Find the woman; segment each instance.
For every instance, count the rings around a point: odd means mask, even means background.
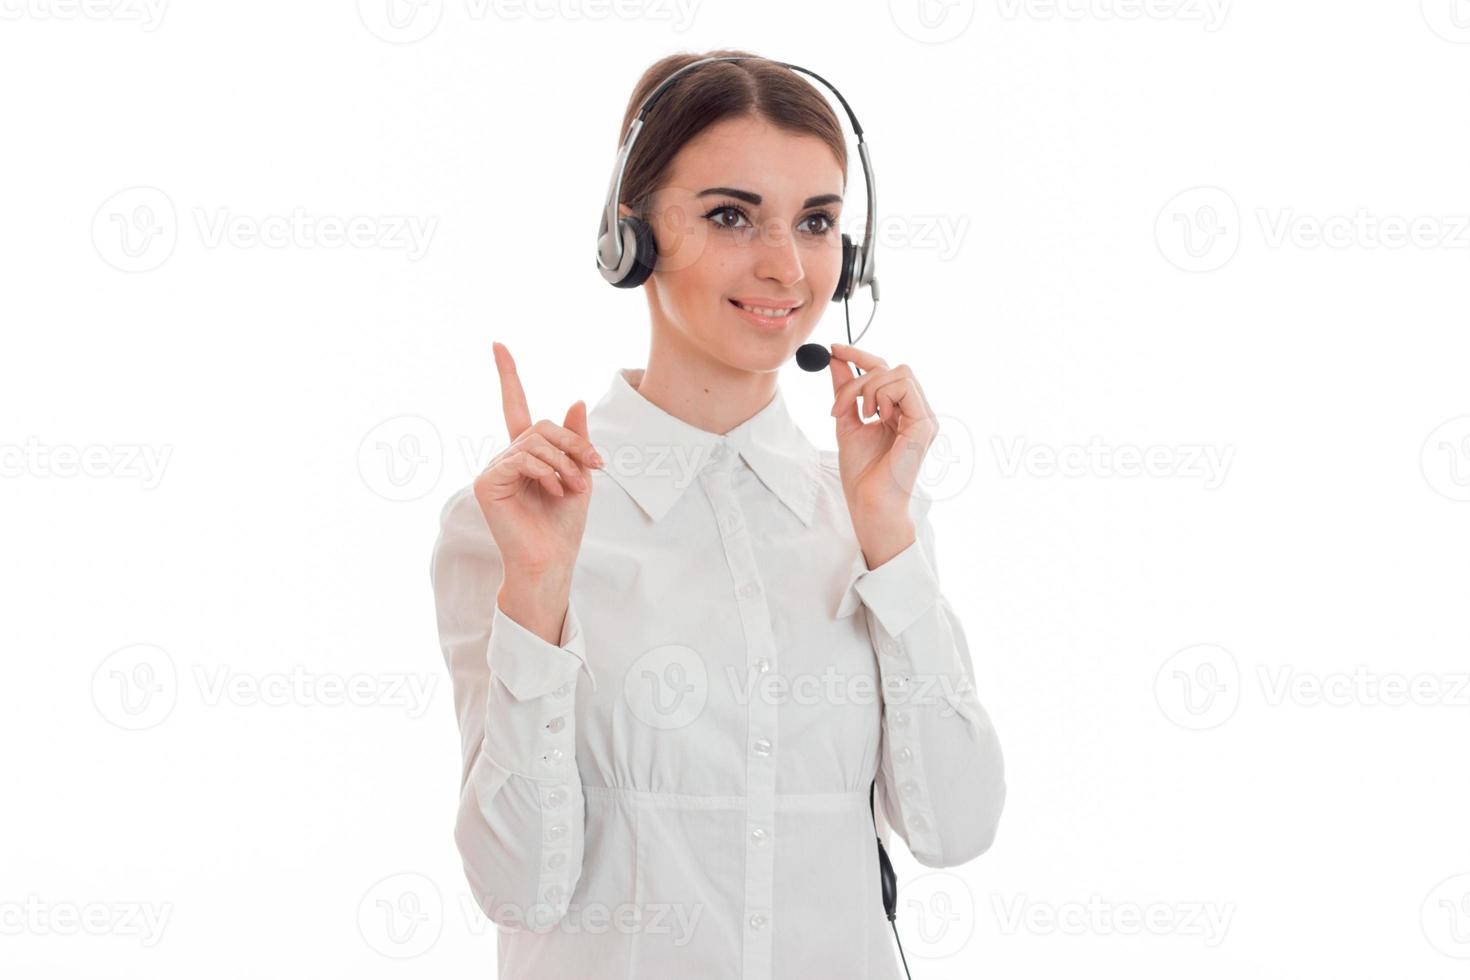
[[[848,166],[844,133],[824,96],[791,69],[754,57],[692,68],[656,103],[628,162],[618,213],[641,215],[655,227],[659,260],[645,284],[653,336],[646,368],[618,369],[594,408],[575,402],[561,423],[533,421],[509,349],[493,345],[510,445],[444,505],[432,566],[441,643],[452,677],[464,759],[455,836],[475,901],[500,927],[500,977],[897,978],[881,897],[873,807],[924,866],[956,866],[987,850],[1006,795],[1000,747],[975,691],[964,631],[939,589],[927,499],[913,494],[920,461],[938,429],[914,371],[848,345],[833,345],[831,367],[837,451],[814,448],[785,407],[777,373],[812,332],[836,286],[842,252],[837,228]],[[659,82],[700,56],[678,54],[650,66],[630,101],[622,133]]]

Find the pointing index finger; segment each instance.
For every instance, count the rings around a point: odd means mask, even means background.
[[[506,347],[498,342],[491,342],[499,376],[503,413],[511,441],[518,437],[531,424],[530,415],[523,389],[518,376],[513,358]]]

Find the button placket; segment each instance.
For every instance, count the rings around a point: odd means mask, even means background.
[[[716,512],[722,543],[734,586],[733,592],[746,640],[746,676],[757,675],[756,695],[747,700],[746,805],[746,838],[742,980],[771,980],[772,927],[771,916],[774,881],[774,849],[771,845],[774,826],[775,772],[779,747],[777,705],[764,694],[763,675],[779,667],[768,607],[764,601],[759,572],[736,494],[732,473],[738,460],[730,448],[729,455],[707,469],[706,489]]]

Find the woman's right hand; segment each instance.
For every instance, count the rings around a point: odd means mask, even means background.
[[[506,577],[517,575],[533,578],[560,577],[569,582],[584,532],[592,489],[590,469],[603,466],[590,441],[584,401],[579,400],[570,407],[561,426],[546,419],[532,423],[511,353],[500,343],[493,344],[505,420],[511,443],[493,459],[474,481],[474,493],[504,562]]]

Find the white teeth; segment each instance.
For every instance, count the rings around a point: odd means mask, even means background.
[[[774,317],[780,317],[789,314],[794,308],[777,309],[752,307],[736,302],[743,309],[761,316]]]

